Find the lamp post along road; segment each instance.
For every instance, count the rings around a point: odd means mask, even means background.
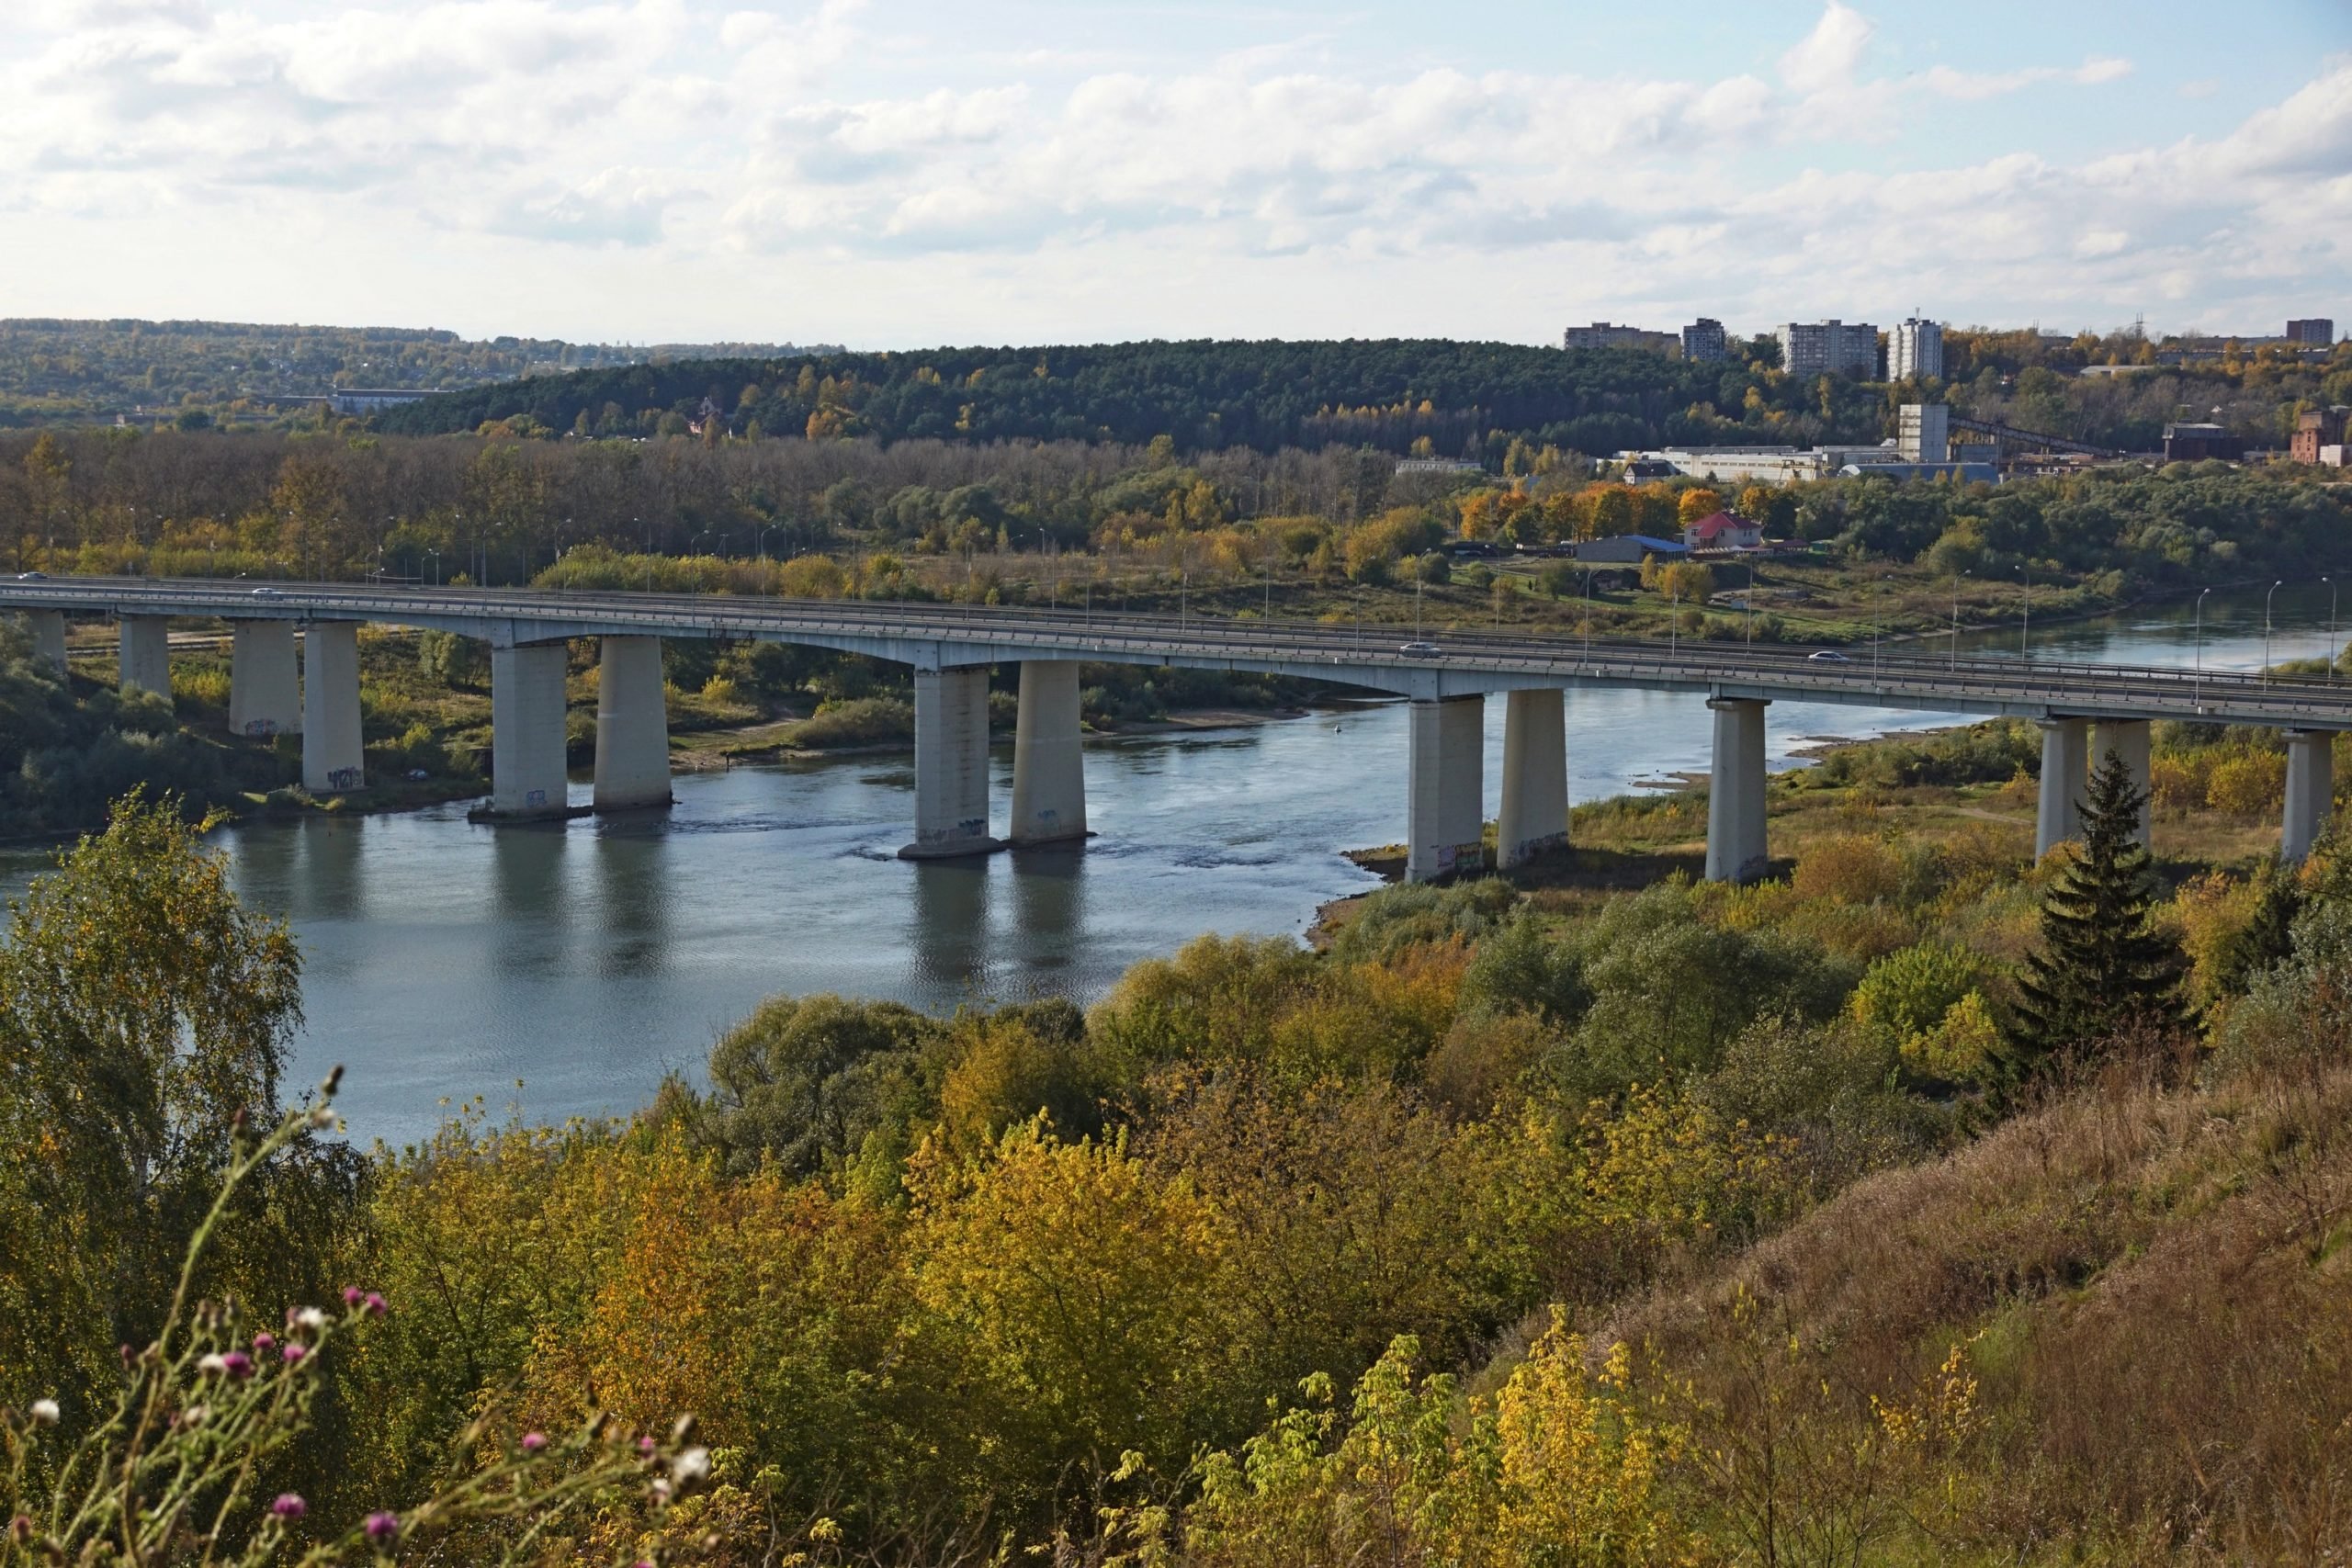
[[[2196,700],[2201,704],[2202,693],[2201,668],[2201,611],[2204,599],[2212,590],[2209,587],[2200,591],[2196,599],[2193,626],[2194,648],[2192,690]]]
[[[2270,682],[2272,618],[2271,604],[2278,587],[2282,585],[2283,580],[2274,581],[2266,595],[2265,611],[2262,682],[2266,686]]]

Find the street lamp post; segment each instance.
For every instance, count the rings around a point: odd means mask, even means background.
[[[1584,596],[1583,639],[1583,662],[1589,666],[1589,649],[1592,616],[1591,592],[1595,567],[1588,565],[1585,571]]]
[[[2327,661],[2327,677],[2330,684],[2335,683],[2338,649],[2336,639],[2337,621],[2337,585],[2334,584],[2330,576],[2324,576],[2321,581],[2329,584],[2331,592],[2331,602]]]
[[[2021,564],[2019,570],[2021,581],[2021,614],[2020,659],[2029,659],[2030,598],[2030,570]]]
[[[440,585],[441,574],[441,551],[436,547],[428,547],[424,553],[431,557],[434,562],[434,585],[436,589]]]
[[[1951,655],[1949,667],[1956,671],[1958,641],[1960,634],[1960,626],[1958,604],[1961,581],[1970,574],[1963,570],[1955,576],[1952,592],[1952,630]]]
[[[1669,659],[1679,658],[1679,585],[1678,581],[1674,586],[1669,597]]]
[[[2282,585],[2283,580],[2275,581],[2266,594],[2262,683],[2267,687],[2270,681],[2272,616],[2271,608],[2272,600],[2278,587]]]
[[[2200,591],[2196,599],[2193,621],[2193,701],[2201,707],[2201,611],[2204,599],[2213,589],[2208,587]]]

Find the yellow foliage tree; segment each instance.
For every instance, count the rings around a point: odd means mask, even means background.
[[[1678,521],[1686,524],[1696,522],[1725,509],[1723,497],[1715,489],[1699,487],[1681,491],[1677,509]]]

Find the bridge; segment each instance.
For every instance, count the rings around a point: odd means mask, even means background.
[[[2299,860],[2324,829],[2332,792],[2332,737],[2352,728],[2352,688],[2323,679],[1921,652],[1818,652],[1772,646],[1452,632],[1432,642],[1400,642],[1399,628],[1260,618],[1114,615],[1083,610],[607,592],[74,578],[0,581],[0,606],[29,623],[37,653],[64,669],[67,616],[105,617],[118,624],[121,685],[169,697],[167,626],[174,617],[226,620],[232,630],[231,730],[256,737],[300,733],[304,786],[322,794],[364,787],[356,630],[362,623],[441,630],[485,640],[492,650],[492,818],[515,819],[566,815],[565,643],[595,637],[601,649],[593,807],[598,813],[662,807],[672,799],[661,639],[770,640],[863,655],[910,666],[915,690],[915,823],[907,858],[956,856],[1086,837],[1078,670],[1082,661],[1262,672],[1349,683],[1409,701],[1406,874],[1417,881],[1483,865],[1483,705],[1498,694],[1507,705],[1497,859],[1509,867],[1566,842],[1566,702],[1577,690],[1624,686],[1701,697],[1714,713],[1706,874],[1742,881],[1766,869],[1764,709],[1780,699],[2029,718],[2042,729],[2037,852],[2075,835],[2090,758],[2115,750],[2146,787],[2151,720],[2166,718],[2270,727],[2286,732],[2289,766],[2281,854]],[[1020,665],[1010,825],[1004,840],[991,835],[986,693],[989,667]]]

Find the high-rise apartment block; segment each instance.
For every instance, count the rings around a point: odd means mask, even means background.
[[[1781,347],[1782,368],[1790,374],[1807,375],[1833,372],[1867,378],[1876,374],[1878,363],[1877,330],[1873,324],[1829,319],[1816,323],[1786,323],[1774,330]]]
[[[1684,358],[1695,361],[1719,361],[1727,358],[1727,337],[1721,321],[1709,318],[1701,318],[1681,330],[1680,335]]]
[[[1951,461],[1948,407],[1942,403],[1929,404],[1905,404],[1899,407],[1897,446],[1900,456],[1907,463],[1939,465]]]
[[[2335,324],[2331,318],[2312,318],[2288,321],[2284,336],[2290,342],[2300,344],[2324,347],[2331,346],[2335,340]]]
[[[1589,326],[1566,328],[1563,335],[1563,347],[1571,350],[1626,348],[1672,355],[1679,345],[1674,334],[1605,322],[1595,322]]]
[[[1898,381],[1914,378],[1942,378],[1944,375],[1943,332],[1939,322],[1916,317],[1906,319],[1894,328],[1890,342],[1889,378]]]

